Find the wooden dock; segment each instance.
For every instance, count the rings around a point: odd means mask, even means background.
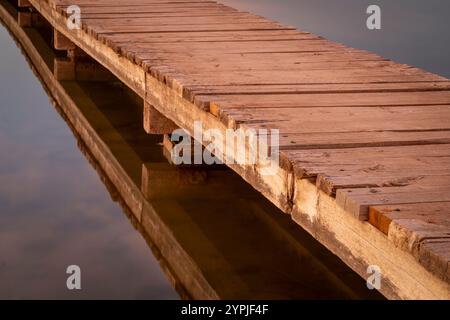
[[[56,48],[72,50],[77,46],[115,75],[144,100],[144,124],[149,134],[155,126],[155,112],[166,117],[160,122],[173,124],[193,134],[195,120],[201,120],[205,129],[279,129],[281,134],[280,161],[275,175],[263,175],[261,166],[229,166],[365,279],[368,265],[378,265],[382,271],[381,292],[388,298],[450,299],[450,80],[412,67],[395,63],[371,53],[350,48],[249,13],[244,13],[212,1],[190,0],[28,0],[33,8],[54,27]],[[77,4],[81,9],[82,29],[68,30],[66,7]]]
[[[224,167],[181,167],[170,165],[161,151],[162,135],[149,135],[142,129],[142,101],[116,79],[105,81],[56,80],[59,53],[51,47],[48,35],[52,31],[50,25],[20,27],[28,13],[18,12],[4,0],[0,0],[0,21],[9,31],[47,92],[56,109],[71,128],[80,149],[97,172],[112,198],[122,206],[130,221],[145,239],[169,280],[182,298],[209,299],[343,299],[380,299],[382,295],[367,290],[364,281],[341,261],[322,246],[234,173]],[[272,255],[264,255],[265,250],[273,251]],[[221,208],[211,212],[211,207]]]

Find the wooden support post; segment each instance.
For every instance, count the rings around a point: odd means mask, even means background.
[[[170,164],[174,164],[174,162],[172,158],[174,149],[177,144],[176,142],[172,141],[171,137],[169,134],[165,134],[163,138],[163,154],[164,156]],[[194,162],[195,156],[196,151],[199,152],[203,153],[204,147],[201,148],[200,151],[197,151],[194,145],[194,141],[192,137],[191,152],[190,158],[192,164],[185,164],[179,165],[185,167],[194,166]],[[199,158],[203,158],[202,154]],[[201,163],[200,165],[196,165],[198,166],[202,165]]]
[[[191,153],[190,158],[192,164],[182,164],[178,166],[183,167],[191,167],[195,166],[196,168],[215,169],[213,170],[220,169],[225,169],[226,166],[222,164],[214,164],[212,165],[204,163],[199,164],[195,164],[194,161],[197,158],[203,159],[203,155],[205,148],[203,145],[200,149],[195,147],[195,142],[193,138],[191,138]],[[172,140],[169,134],[165,134],[163,138],[163,154],[164,156],[170,164],[174,164],[172,157],[173,155],[173,151],[177,143]],[[198,158],[195,153],[199,153]]]
[[[151,105],[144,101],[144,128],[147,133],[152,134],[170,134],[175,130],[179,128],[174,122],[167,118],[163,115]]]
[[[94,59],[93,59],[86,53],[81,49],[75,46],[75,48],[67,50],[67,57],[71,59],[78,60],[82,60],[80,59],[95,61]]]
[[[18,0],[18,7],[21,8],[27,8],[32,7],[29,1],[27,0]]]
[[[55,29],[53,29],[53,44],[55,49],[58,50],[73,50],[77,47],[74,43],[61,33]]]

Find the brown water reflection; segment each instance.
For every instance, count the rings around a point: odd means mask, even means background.
[[[50,95],[59,102],[55,108],[67,122],[57,121],[53,112],[37,99],[32,105],[15,106],[2,104],[2,113],[7,113],[10,119],[16,117],[16,112],[33,113],[32,119],[16,118],[16,124],[31,127],[22,137],[23,144],[17,143],[14,136],[8,134],[7,118],[2,117],[0,141],[3,152],[0,161],[0,251],[0,297],[12,298],[81,297],[114,298],[119,297],[174,298],[168,283],[184,298],[270,299],[379,298],[377,294],[368,290],[363,280],[231,171],[223,167],[209,168],[178,168],[169,164],[163,154],[162,137],[147,135],[142,128],[142,102],[119,82],[56,81],[52,78],[53,61],[58,55],[43,45],[49,39],[46,32],[26,29],[26,33],[12,30],[21,43],[29,36],[35,46],[25,48],[28,57],[40,52],[42,61],[34,64]],[[84,289],[79,296],[64,290],[65,275],[61,267],[77,263],[85,270]],[[98,179],[73,150],[72,139],[65,128],[69,125],[79,148],[97,173],[113,200],[119,203],[131,223],[140,233],[130,231],[112,201],[105,201],[104,188],[99,188]],[[140,243],[139,234],[146,240],[147,249]],[[160,269],[166,274],[168,282],[162,281]],[[153,258],[148,253],[148,246],[153,251]],[[37,145],[27,145],[28,139]]]

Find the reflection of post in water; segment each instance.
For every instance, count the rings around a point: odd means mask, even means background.
[[[149,106],[143,106],[142,100],[115,79],[92,60],[84,59],[83,54],[59,38],[55,39],[56,45],[65,51],[54,51],[49,45],[56,35],[51,35],[43,20],[33,13],[29,16],[18,15],[16,10],[4,0],[0,0],[0,17],[23,49],[30,62],[77,139],[80,147],[96,170],[115,201],[119,202],[134,225],[146,239],[169,279],[183,298],[267,299],[338,298],[380,298],[378,294],[368,291],[363,280],[277,209],[233,172],[223,167],[178,167],[169,163],[163,154],[163,136],[147,134],[142,126],[142,112],[153,112]],[[146,130],[168,134],[171,124],[158,119],[155,113],[155,123],[146,125]]]
[[[54,64],[54,75],[57,80],[68,80],[72,81],[76,80],[81,81],[114,81],[115,79],[113,75],[105,68],[99,64],[75,45],[61,33],[53,29],[53,44],[55,49],[66,52],[66,54],[59,57],[55,57]]]

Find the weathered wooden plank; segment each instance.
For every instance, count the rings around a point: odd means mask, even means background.
[[[398,170],[392,168],[392,166],[387,169],[380,165],[378,166],[382,168],[381,172],[371,171],[371,168],[366,169],[367,171],[358,170],[352,171],[355,169],[346,170],[341,168],[339,173],[332,168],[328,168],[327,174],[318,174],[316,183],[319,188],[328,194],[333,195],[340,189],[355,188],[397,187],[402,187],[414,185],[424,186],[425,185],[438,186],[444,179],[448,185],[448,175],[450,171],[446,169],[449,165],[449,161],[444,161],[444,163],[439,163],[437,160],[438,164],[437,168],[428,169],[428,167],[423,165],[416,166],[412,165],[408,170],[404,167],[407,163],[403,166],[397,165]],[[401,163],[400,158],[394,162]],[[375,165],[373,168],[378,168]]]
[[[398,146],[417,145],[440,144],[450,144],[450,131],[446,130],[427,131],[425,130],[418,130],[416,131],[363,131],[341,132],[322,132],[316,133],[306,132],[281,134],[279,144],[281,150],[325,149],[335,149],[351,148],[374,147]]]
[[[381,231],[387,235],[389,234],[389,229],[392,222],[398,220],[418,220],[430,224],[440,226],[450,227],[450,202],[439,202],[437,203],[423,203],[375,206],[370,207],[369,216],[369,222]],[[442,238],[449,236],[449,232],[441,234]]]
[[[336,199],[337,203],[345,210],[360,220],[368,220],[369,216],[369,207],[373,206],[384,205],[406,204],[419,203],[450,202],[450,182],[446,185],[428,186],[387,187],[381,188],[337,189]]]
[[[450,91],[439,91],[437,92],[418,92],[414,93],[408,92],[392,92],[388,95],[383,92],[351,93],[301,94],[255,95],[236,95],[214,96],[209,97],[213,102],[211,106],[211,112],[216,115],[220,115],[221,112],[229,112],[234,115],[231,110],[243,108],[249,114],[251,108],[284,108],[307,107],[342,107],[355,106],[359,107],[382,106],[415,106],[438,105],[450,105]],[[258,110],[257,114],[261,117],[265,114],[264,110]],[[294,114],[293,110],[289,110]]]
[[[450,261],[450,240],[447,236],[447,238],[441,239],[428,239],[423,241],[420,246],[419,252],[417,257],[421,263],[423,265],[429,270],[446,281],[448,282],[450,279],[450,273],[449,269]],[[449,229],[447,227],[447,235],[450,233],[448,233]]]
[[[346,93],[393,92],[408,92],[435,91],[450,90],[450,82],[441,81],[443,82],[402,82],[359,84],[354,83],[342,84],[313,84],[297,85],[293,84],[277,85],[226,85],[222,86],[218,85],[210,85],[200,86],[196,85],[184,88],[183,94],[185,98],[192,102],[196,101],[209,103],[209,96],[230,95],[274,94],[327,93]]]
[[[375,171],[379,169],[382,170],[383,166],[381,165],[383,161],[394,161],[399,160],[399,162],[409,159],[408,165],[416,164],[420,165],[422,160],[424,167],[430,161],[439,161],[440,158],[443,162],[450,154],[450,150],[449,145],[408,146],[381,147],[367,148],[331,149],[315,150],[293,150],[288,152],[293,162],[299,164],[296,174],[301,176],[307,172],[299,167],[303,165],[313,168],[340,166],[345,167],[353,166],[358,166],[362,169],[366,168],[369,172],[371,170]],[[356,158],[359,163],[354,163]]]
[[[241,41],[226,41],[216,42],[212,45],[208,42],[190,42],[186,43],[172,42],[160,42],[156,45],[153,43],[144,43],[140,42],[131,44],[122,44],[123,51],[131,51],[137,54],[142,54],[143,57],[154,52],[162,52],[167,54],[172,52],[176,53],[185,52],[193,53],[200,52],[215,52],[223,54],[228,53],[248,53],[267,52],[268,49],[286,52],[309,51],[321,52],[322,51],[337,51],[344,48],[341,44],[330,44],[327,40],[313,39],[301,39],[299,40],[284,40],[274,41],[270,40],[250,41],[243,40]],[[202,72],[202,69],[211,67],[211,65],[199,63],[197,69],[187,69],[187,71],[198,73]],[[240,23],[234,22],[235,26],[240,26]],[[231,68],[224,71],[233,71]],[[162,24],[156,23],[157,27]],[[252,67],[251,64],[247,66]]]
[[[269,40],[273,41],[300,40],[307,39],[311,40],[321,38],[314,35],[294,30],[262,30],[260,31],[228,31],[192,32],[186,31],[175,33],[140,33],[118,34],[113,34],[103,35],[98,38],[104,41],[108,41],[112,45],[122,45],[132,41],[139,43],[149,43],[172,42],[178,41],[181,42],[210,42],[211,44],[215,42],[238,41],[265,41]],[[190,16],[191,19],[197,18],[194,16]],[[220,59],[222,57],[216,57],[216,59]],[[210,60],[215,57],[210,57]]]
[[[257,23],[241,23],[235,24],[231,23],[227,24],[199,25],[166,25],[144,26],[120,26],[104,28],[98,27],[89,30],[90,35],[95,37],[100,34],[137,33],[149,33],[166,32],[168,33],[190,31],[198,32],[213,31],[243,31],[266,30],[292,30],[285,27],[278,27],[269,23],[259,22]]]
[[[392,69],[402,70],[402,67],[386,60],[380,60],[375,57],[372,58],[368,56],[366,60],[354,60],[344,61],[344,57],[341,54],[341,61],[318,61],[319,59],[307,61],[305,56],[298,55],[298,59],[295,55],[287,56],[283,59],[274,61],[263,57],[253,58],[248,55],[239,55],[234,58],[223,56],[221,58],[211,59],[204,61],[192,59],[197,63],[193,64],[181,57],[181,50],[173,55],[171,53],[158,59],[157,57],[147,61],[151,64],[155,64],[159,63],[180,73],[195,73],[213,71],[217,73],[243,70],[247,71],[268,70],[285,70],[289,68],[301,71],[312,70],[331,70],[354,69]],[[215,45],[218,43],[232,45],[239,43],[250,45],[254,42],[266,44],[275,40],[235,40],[230,37],[225,40],[190,38],[184,38],[162,39],[156,38],[152,44],[154,46],[167,43],[183,43],[189,51],[191,44]],[[125,55],[128,50],[134,51],[120,43],[120,49]],[[316,42],[321,48],[325,48],[316,40],[311,40],[301,39],[297,42],[304,42],[309,41],[312,43]],[[163,46],[160,50],[164,50]],[[306,47],[309,44],[305,43]],[[305,59],[302,63],[302,58]]]
[[[224,15],[219,19],[215,16],[198,16],[194,19],[191,17],[185,17],[181,16],[175,17],[168,16],[160,17],[146,17],[142,18],[136,17],[119,17],[107,19],[108,26],[114,26],[114,28],[122,26],[139,26],[144,27],[144,26],[189,25],[210,25],[236,23],[250,23],[267,22],[264,18],[249,15],[249,14],[234,14]],[[105,18],[91,18],[89,20],[89,28],[95,32],[97,28],[105,24]]]
[[[396,246],[394,242],[367,222],[351,218],[343,208],[337,205],[335,199],[317,189],[316,185],[305,179],[297,181],[292,216],[294,220],[311,233],[332,252],[338,255],[355,270],[366,272],[368,265],[360,262],[365,261],[372,265],[378,265],[383,272],[382,283],[384,290],[400,292],[395,287],[402,286],[401,294],[396,298],[409,299],[403,293],[408,292],[409,298],[428,288],[437,288],[434,275],[429,271],[425,277],[420,271],[428,268],[419,263],[417,259],[408,251]],[[448,296],[449,287],[444,287],[440,293]],[[356,259],[350,258],[357,256],[363,259]]]
[[[439,202],[437,203],[420,203],[403,205],[379,206],[370,207],[370,223],[378,228],[390,238],[399,247],[415,256],[418,261],[428,269],[446,281],[449,280],[448,264],[450,263],[450,202]]]
[[[450,171],[450,149],[448,144],[436,145],[376,147],[323,149],[319,150],[290,150],[282,152],[286,158],[291,160],[296,176],[307,178],[317,177],[317,187],[329,194],[335,194],[337,189],[348,188],[389,187],[417,185],[440,185],[447,184]]]
[[[90,13],[95,12],[106,12],[110,13],[117,12],[143,12],[152,11],[158,9],[163,9],[167,10],[176,9],[184,10],[204,8],[212,9],[219,8],[225,10],[230,8],[212,1],[202,1],[176,2],[178,1],[162,3],[154,2],[150,3],[146,2],[131,4],[129,2],[125,3],[117,3],[113,4],[105,3],[85,3],[77,1],[77,5],[85,11]],[[52,9],[60,9],[60,13],[65,11],[63,10],[74,3],[67,2],[63,4],[57,2],[51,1],[51,5]]]
[[[318,105],[324,105],[327,101],[320,101],[320,96],[315,100],[311,98],[305,105],[294,108],[281,108],[283,107],[260,109],[232,109],[219,113],[218,117],[227,127],[236,129],[240,127],[246,128],[250,127],[254,128],[279,129],[281,134],[336,132],[361,132],[394,131],[398,132],[405,131],[445,130],[449,129],[450,106],[444,105],[430,105],[404,106],[400,100],[390,100],[391,94],[377,94],[379,103],[374,103],[369,99],[365,100],[365,95],[361,93],[361,98],[366,101],[368,106],[351,99],[347,100],[345,104],[354,105],[340,107],[332,106],[333,102],[329,100],[329,106],[322,107]],[[437,97],[427,103],[438,104],[447,100]],[[408,94],[405,94],[405,104],[408,100]],[[386,106],[380,107],[383,102]],[[391,106],[396,103],[400,106]]]
[[[307,85],[350,84],[379,84],[388,82],[405,83],[424,81],[430,82],[443,81],[435,76],[427,76],[416,74],[396,75],[382,70],[374,74],[368,75],[361,70],[344,70],[331,74],[321,70],[313,70],[301,72],[295,71],[285,71],[286,75],[285,79],[282,71],[275,71],[273,77],[270,76],[272,71],[263,70],[247,72],[241,71],[234,73],[234,79],[232,74],[226,74],[220,76],[209,74],[202,75],[198,74],[188,74],[178,73],[166,67],[152,67],[150,72],[159,79],[174,88],[182,94],[185,87],[198,86],[204,86],[214,82],[219,86],[240,85],[238,86],[255,85],[265,86],[274,85]],[[200,95],[199,99],[206,100],[209,104],[214,103],[215,98],[208,96],[204,99]]]

